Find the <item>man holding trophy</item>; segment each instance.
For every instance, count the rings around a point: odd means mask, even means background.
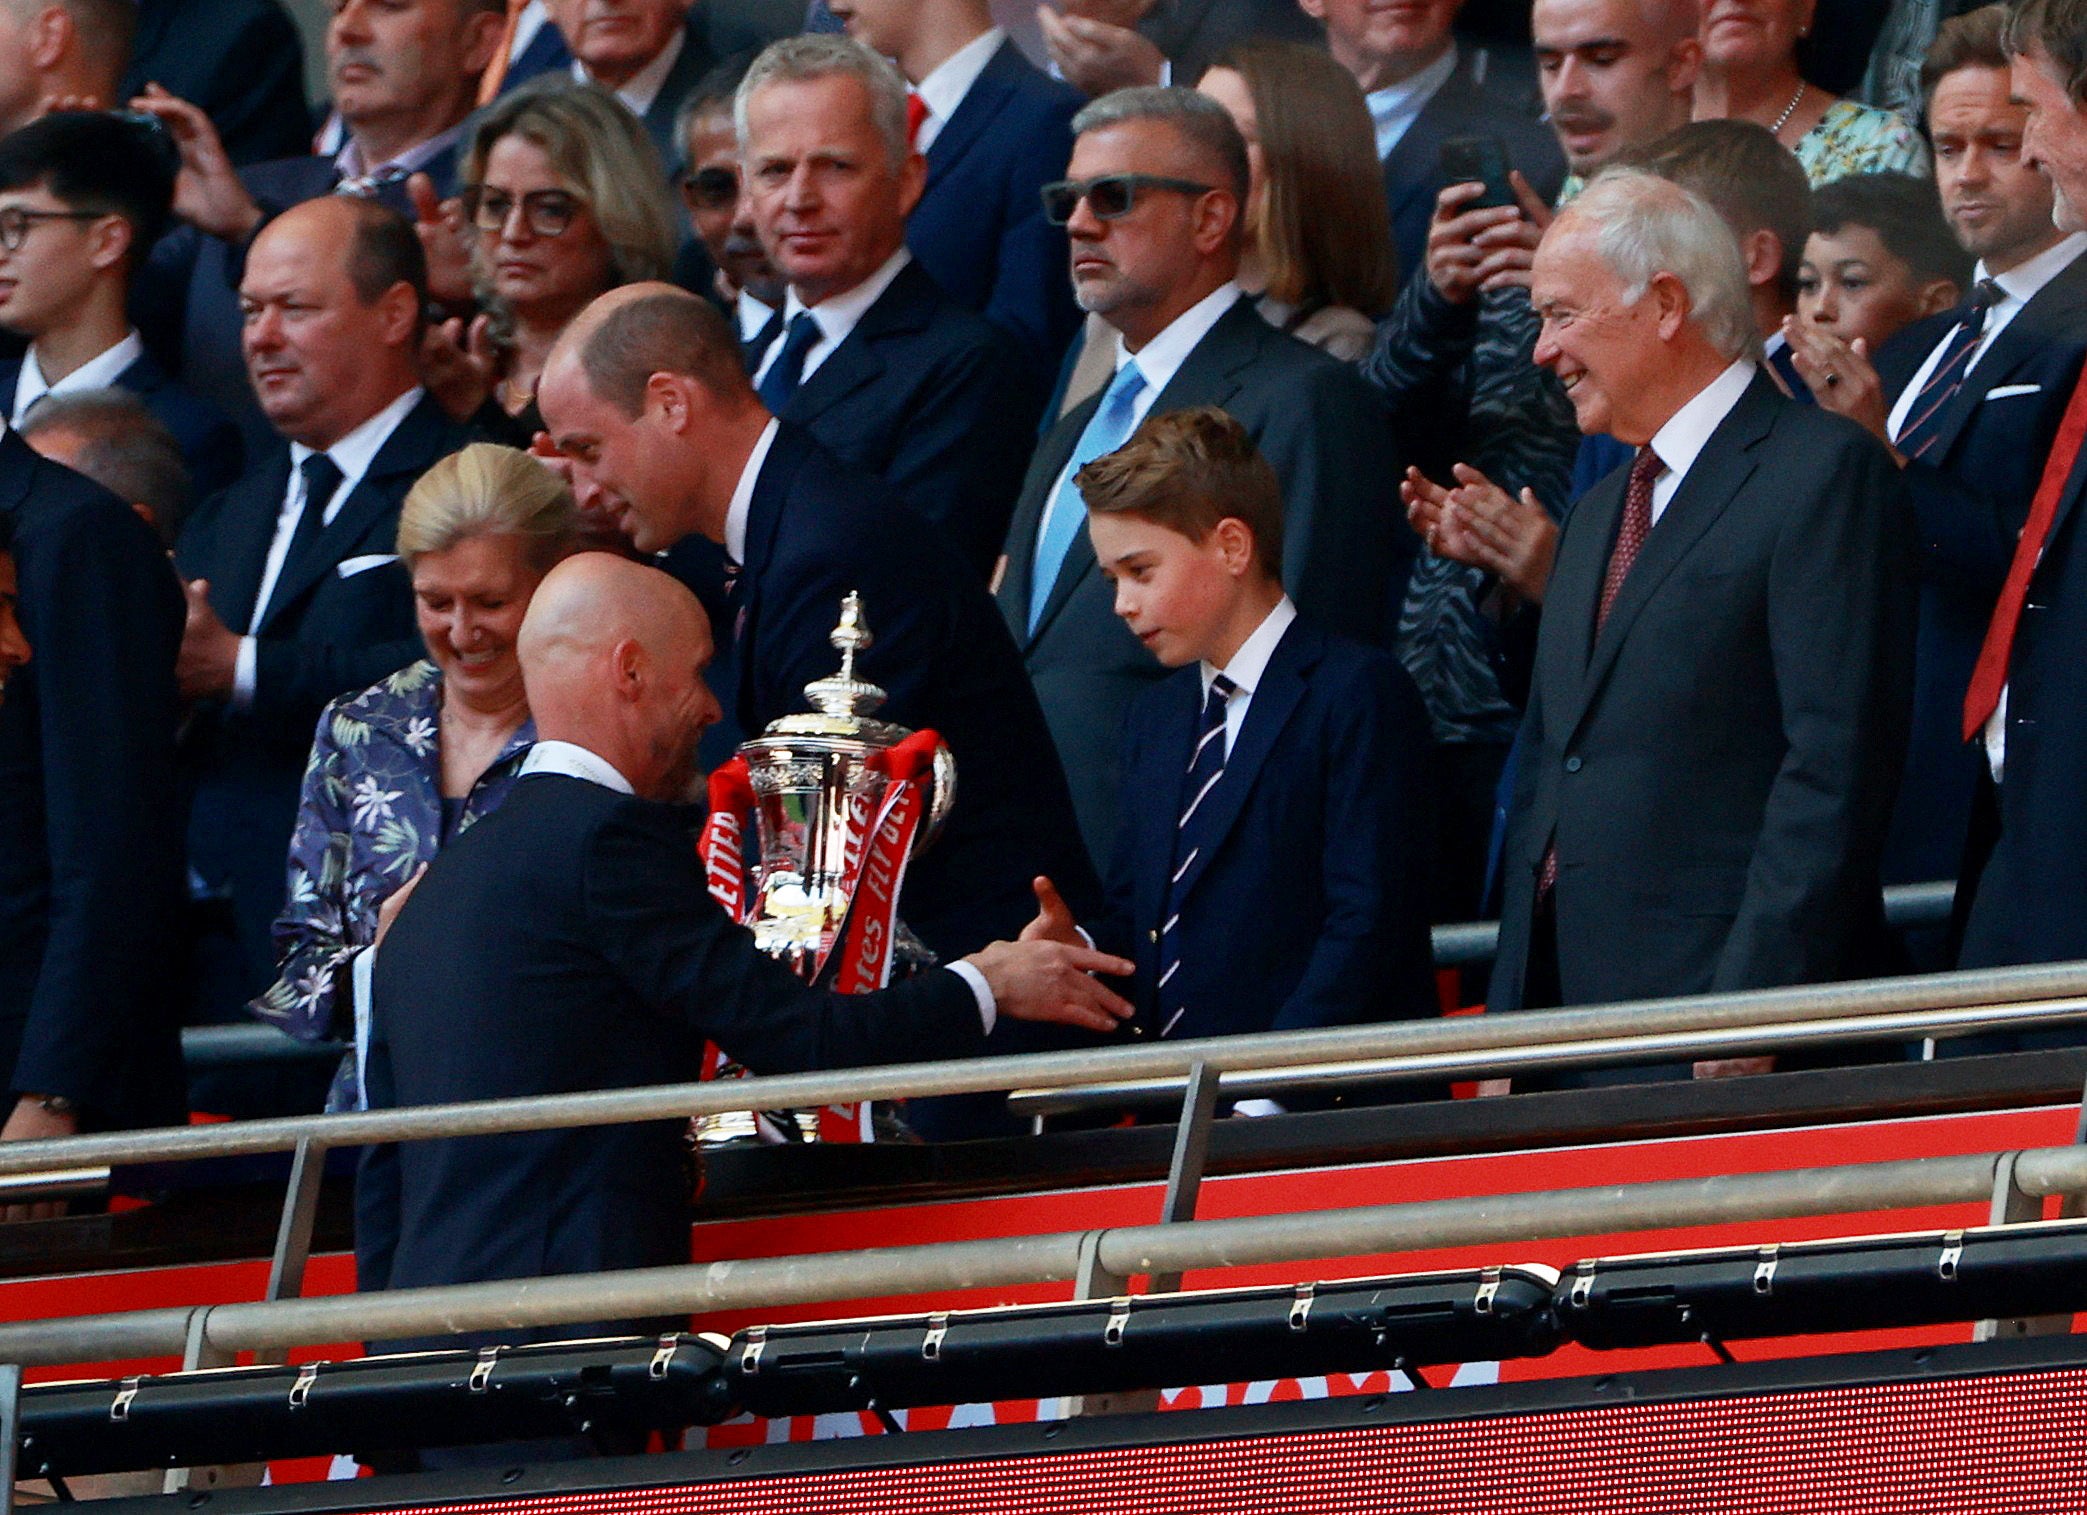
[[[454,841],[416,884],[388,900],[373,964],[373,1028],[365,1081],[373,1108],[647,1085],[695,1077],[706,1037],[758,1073],[985,1054],[1015,1020],[1108,1032],[1131,1008],[1090,974],[1128,974],[1128,960],[1056,942],[997,943],[877,991],[846,995],[813,987],[769,954],[714,901],[678,801],[690,792],[697,739],[719,710],[701,675],[711,653],[707,619],[692,593],[655,568],[594,552],[561,563],[536,592],[517,646],[539,738],[507,803]],[[371,1149],[357,1188],[357,1261],[363,1290],[673,1264],[689,1258],[684,1123],[663,1122],[421,1142]],[[659,1329],[658,1322],[610,1321],[553,1331],[562,1337]]]

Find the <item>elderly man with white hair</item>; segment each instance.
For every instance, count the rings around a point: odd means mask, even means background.
[[[1871,972],[1882,929],[1876,870],[1909,722],[1914,585],[1912,521],[1890,456],[1861,427],[1787,399],[1762,371],[1745,270],[1730,230],[1705,202],[1675,184],[1637,170],[1609,170],[1557,218],[1536,252],[1530,294],[1543,328],[1534,356],[1564,383],[1584,433],[1608,433],[1637,448],[1635,460],[1584,497],[1565,523],[1543,609],[1506,848],[1503,925],[1488,1007],[1496,1011],[1820,982]],[[1743,1070],[1732,1064],[1696,1064],[1699,1075]]]

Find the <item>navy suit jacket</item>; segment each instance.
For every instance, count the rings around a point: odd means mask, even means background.
[[[998,555],[1034,437],[1042,396],[1041,383],[1004,332],[946,296],[916,260],[907,264],[839,346],[832,351],[782,408],[782,419],[800,424],[840,459],[880,479],[943,531],[985,581]],[[754,362],[778,338],[782,325],[780,313],[753,345]]]
[[[908,869],[900,915],[945,961],[1017,933],[1035,915],[1030,880],[1040,872],[1059,880],[1075,910],[1092,911],[1099,903],[1100,887],[1077,830],[1067,787],[1018,654],[981,581],[939,535],[873,479],[839,461],[803,430],[784,422],[754,486],[740,583],[737,716],[750,735],[782,715],[807,709],[803,686],[835,671],[839,658],[829,642],[845,593],[859,590],[873,642],[857,666],[890,696],[878,717],[915,729],[934,728],[950,743],[958,769],[957,801],[942,834]],[[692,542],[674,553],[669,571],[702,545]]]
[[[1595,611],[1622,513],[1624,474],[1615,474],[1578,503],[1565,520],[1541,621],[1504,858],[1501,935],[1488,1002],[1494,1012],[1523,1008],[1541,861],[1555,844],[1558,870],[1553,898],[1560,989],[1566,1005],[1820,982],[1876,971],[1882,933],[1877,870],[1909,726],[1914,608],[1913,526],[1896,470],[1882,447],[1850,422],[1787,399],[1760,373],[1709,439],[1647,538],[1598,637]]]
[[[116,90],[116,101],[128,101],[152,81],[206,112],[234,165],[247,165],[309,153],[315,127],[304,87],[304,58],[299,29],[279,0],[138,0],[136,31],[127,68]]]
[[[1987,766],[1981,743],[1964,743],[1961,724],[1965,693],[2019,534],[2087,349],[2087,258],[2081,258],[2048,282],[1989,345],[1943,412],[1935,446],[1902,470],[1919,523],[1922,548],[1920,607],[1913,733],[1885,865],[1887,884],[1953,877],[1962,860],[1973,799]],[[1926,357],[1951,332],[1962,312],[1954,310],[1908,327],[1881,350],[1877,365],[1894,402]]]
[[[239,430],[222,412],[172,381],[149,351],[118,375],[113,386],[136,395],[173,436],[190,474],[190,500],[202,500],[231,484],[240,474],[243,446]],[[0,403],[11,400],[20,372],[19,362],[0,365]]]
[[[67,1096],[80,1104],[90,1127],[177,1124],[186,1112],[178,1033],[180,1006],[169,975],[183,895],[174,742],[180,707],[174,672],[184,619],[180,592],[157,540],[129,506],[72,471],[41,459],[11,429],[0,435],[0,512],[11,518],[22,623],[34,660],[10,680],[0,711],[0,1063],[12,1091]]]
[[[1011,40],[1000,46],[930,146],[925,193],[908,220],[907,243],[922,266],[954,301],[985,315],[1024,344],[1040,385],[1054,371],[1081,319],[1071,291],[1067,232],[1044,219],[1040,195],[1041,186],[1064,177],[1072,142],[1070,121],[1084,101],[1078,92],[1031,65]]]
[[[1180,922],[1182,1019],[1168,1030],[1157,1017],[1158,942],[1176,859],[1175,835],[1204,698],[1200,673],[1191,665],[1146,690],[1132,705],[1126,721],[1123,816],[1109,878],[1109,916],[1094,932],[1098,945],[1136,960],[1138,1021],[1150,1030],[1181,1038],[1349,1024],[1435,1013],[1424,877],[1429,850],[1428,724],[1416,689],[1391,654],[1323,632],[1301,618],[1283,634],[1254,693],[1220,779],[1205,798],[1207,838],[1184,875]]]
[[[1300,609],[1323,627],[1374,643],[1388,642],[1417,542],[1396,514],[1395,482],[1402,472],[1389,418],[1353,368],[1272,327],[1243,298],[1221,317],[1154,401],[1147,415],[1207,404],[1218,405],[1243,424],[1274,468],[1284,492],[1283,582]],[[1045,506],[1102,396],[1098,393],[1062,418],[1036,449],[1010,529],[998,599],[1042,702],[1090,851],[1107,857],[1116,837],[1123,714],[1131,698],[1163,672],[1115,614],[1113,590],[1101,574],[1085,531],[1076,532],[1033,635],[1028,627],[1036,539]]]
[[[864,996],[816,992],[762,952],[711,900],[691,838],[691,812],[630,797],[578,778],[546,773],[522,777],[502,805],[441,850],[376,954],[367,1086],[372,1108],[572,1093],[696,1079],[706,1037],[761,1074],[980,1054],[987,1046],[973,993],[956,974],[937,970]],[[356,1191],[357,1284],[363,1291],[684,1263],[689,1259],[689,1187],[680,1121],[407,1143],[368,1150]],[[541,1331],[542,1340],[647,1329],[627,1322]]]
[[[1394,240],[1402,276],[1424,265],[1427,228],[1445,181],[1440,173],[1440,148],[1446,139],[1467,135],[1491,135],[1503,141],[1511,167],[1518,168],[1544,202],[1552,204],[1564,180],[1567,166],[1553,131],[1539,120],[1532,104],[1478,80],[1478,64],[1488,55],[1465,48],[1455,70],[1423,108],[1383,162]]]
[[[398,425],[329,524],[304,553],[286,559],[259,628],[254,699],[245,711],[218,706],[199,712],[188,733],[185,761],[190,788],[189,861],[208,887],[229,890],[255,994],[273,979],[270,928],[282,902],[288,845],[315,723],[328,700],[363,688],[423,655],[407,571],[395,558],[399,507],[424,470],[469,439],[427,396]],[[185,579],[208,578],[212,606],[228,628],[247,630],[290,475],[288,448],[279,442],[273,453],[231,488],[204,503],[188,520],[177,542],[176,563]]]
[[[1137,26],[1171,61],[1173,84],[1192,88],[1222,52],[1237,43],[1256,38],[1272,38],[1310,44],[1323,43],[1323,30],[1290,0],[1157,0]]]
[[[264,458],[280,441],[253,396],[241,347],[242,322],[238,289],[248,243],[232,245],[183,224],[170,231],[156,244],[132,291],[132,317],[154,354],[188,391],[229,417],[240,429],[247,459]],[[337,179],[332,158],[307,156],[256,165],[241,172],[242,180],[267,217],[332,191]],[[438,153],[424,168],[444,198],[456,194],[457,154],[453,148]],[[412,212],[403,184],[384,187],[378,199],[411,218]]]

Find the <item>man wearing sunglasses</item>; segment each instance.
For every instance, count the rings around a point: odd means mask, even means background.
[[[743,193],[732,99],[745,71],[744,64],[722,66],[706,79],[684,105],[677,133],[687,165],[678,181],[694,235],[709,263],[707,278],[685,279],[677,266],[676,282],[700,291],[707,287],[733,315],[742,344],[757,340],[784,304],[786,287],[761,244],[748,198]]]
[[[1392,517],[1399,460],[1382,410],[1352,370],[1263,321],[1235,283],[1248,170],[1246,148],[1230,115],[1213,100],[1186,89],[1138,88],[1106,96],[1082,110],[1067,180],[1043,191],[1044,213],[1069,231],[1074,297],[1120,337],[1114,378],[1106,389],[1063,417],[1037,448],[1015,512],[998,597],[1038,692],[1073,789],[1083,835],[1097,856],[1114,844],[1120,722],[1128,700],[1162,671],[1119,618],[1086,536],[1084,507],[1071,479],[1078,467],[1121,445],[1147,414],[1209,404],[1223,408],[1246,428],[1284,486],[1285,586],[1302,611],[1323,625],[1382,643],[1412,555],[1412,538]]]
[[[949,536],[986,581],[1004,535],[1043,401],[1041,376],[1005,332],[948,297],[905,247],[907,217],[920,199],[927,165],[907,144],[906,85],[890,63],[845,36],[807,35],[774,44],[756,59],[736,96],[741,155],[755,225],[773,263],[789,284],[785,307],[747,356],[762,401],[785,421],[798,423],[843,460],[877,476]]]
[[[984,314],[1023,342],[1043,373],[1053,373],[1080,319],[1061,276],[1067,239],[1041,216],[1036,191],[1062,175],[1071,145],[1070,121],[1082,102],[1079,93],[1030,64],[994,20],[988,0],[835,0],[831,10],[854,38],[894,61],[909,83],[914,148],[926,158],[928,173],[923,196],[907,221],[907,243],[923,266],[955,301]]]

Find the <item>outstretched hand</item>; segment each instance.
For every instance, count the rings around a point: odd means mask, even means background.
[[[1089,946],[1088,941],[1081,935],[1074,916],[1049,878],[1039,875],[1031,883],[1038,902],[1038,914],[1023,930],[1018,939],[1023,942],[1054,941],[1077,947]]]
[[[1109,1033],[1132,1014],[1134,1007],[1091,975],[1129,976],[1136,966],[1125,959],[1061,941],[1032,939],[1015,942],[995,942],[966,958],[986,979],[1000,1016],[1023,1020],[1071,1025],[1099,1033]]]

